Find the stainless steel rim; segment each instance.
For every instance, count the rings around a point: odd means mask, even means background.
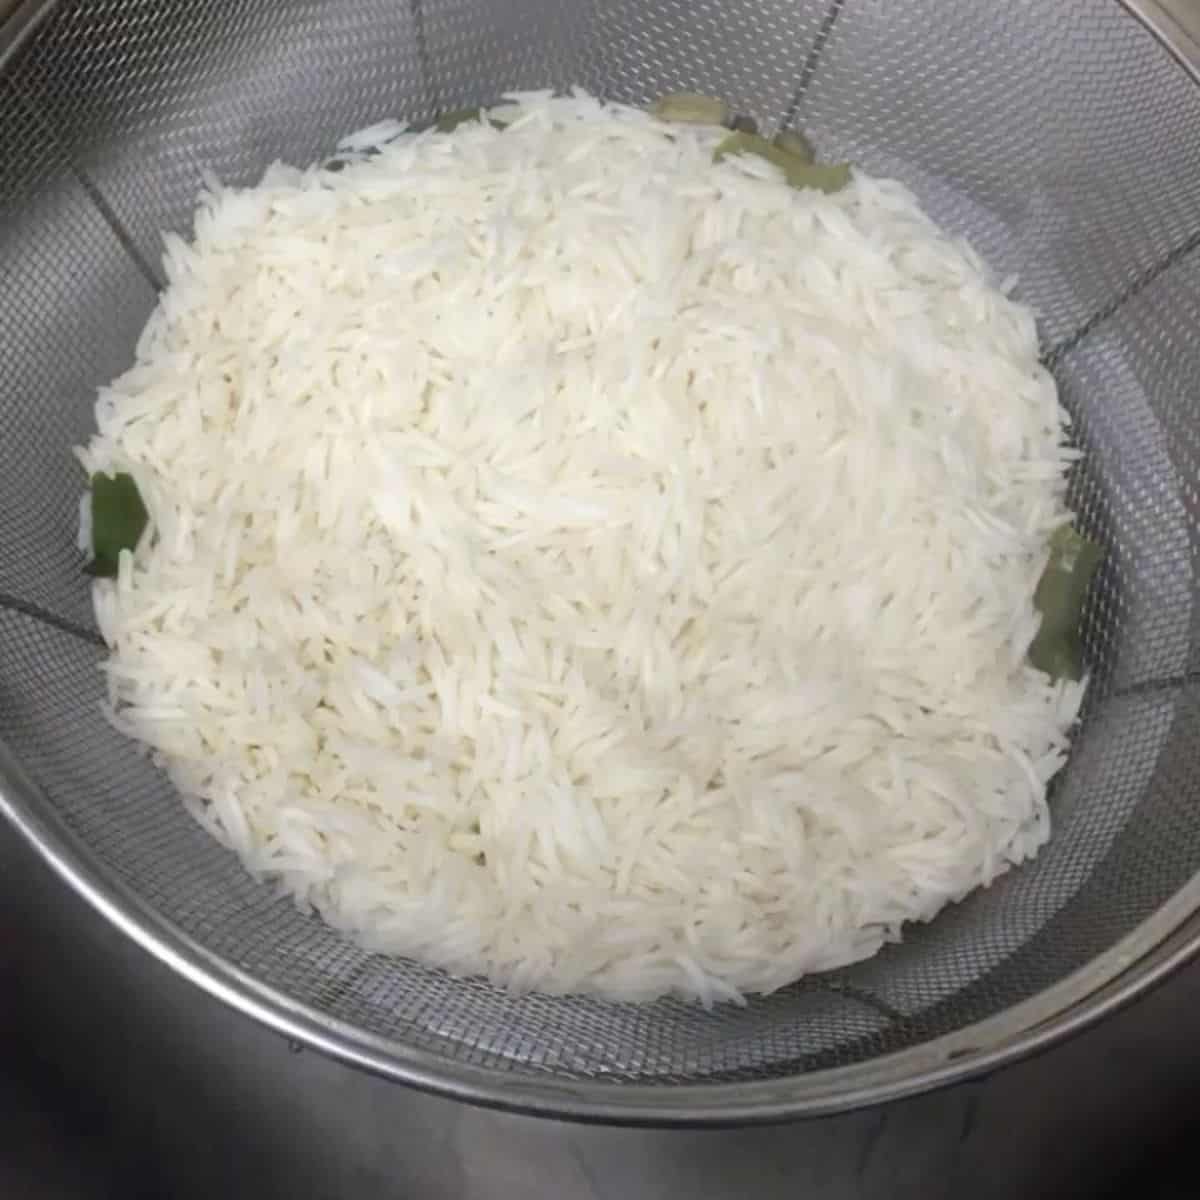
[[[1102,1018],[1156,984],[1200,950],[1200,876],[1195,877],[1149,919],[1090,964],[1023,1003],[945,1037],[856,1066],[810,1072],[783,1080],[662,1087],[590,1080],[585,1084],[527,1075],[504,1075],[446,1061],[333,1020],[265,985],[204,948],[149,907],[90,857],[10,753],[0,744],[0,811],[59,877],[94,908],[165,966],[281,1035],[352,1065],[394,1080],[469,1102],[526,1113],[587,1121],[667,1125],[740,1124],[828,1114],[892,1100],[983,1073],[1039,1051]],[[1117,0],[1164,44],[1196,82],[1200,83],[1200,4],[1193,0]],[[19,2],[0,32],[0,66],[54,6],[54,0]]]
[[[0,69],[15,54],[42,21],[56,6],[58,0],[0,0]]]

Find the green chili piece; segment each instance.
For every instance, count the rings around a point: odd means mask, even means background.
[[[720,125],[728,124],[732,115],[727,104],[722,99],[691,93],[676,93],[663,96],[650,107],[650,114],[664,121],[678,123]]]
[[[462,108],[450,110],[440,115],[434,123],[434,128],[439,132],[447,133],[453,131],[463,124],[480,120],[480,107],[476,106],[472,108]]]
[[[772,140],[772,144],[779,149],[807,163],[813,163],[816,157],[814,147],[805,134],[797,130],[787,129],[777,133]]]
[[[1102,549],[1069,526],[1062,526],[1051,538],[1049,560],[1038,583],[1034,597],[1034,605],[1042,615],[1041,625],[1029,648],[1028,657],[1030,664],[1054,678],[1080,679],[1084,670],[1080,628],[1085,601],[1090,583],[1103,557]]]
[[[117,575],[120,551],[135,549],[148,523],[148,514],[135,482],[129,474],[119,473],[111,476],[97,473],[91,479],[91,500],[93,560],[85,567],[90,575],[115,579]]]
[[[806,161],[757,135],[734,132],[720,142],[714,152],[714,162],[718,162],[730,155],[750,154],[763,158],[781,168],[788,183],[798,189],[811,188],[830,193],[838,191],[850,181],[850,169],[848,164],[817,164]]]
[[[473,122],[481,122],[485,120],[495,129],[502,130],[506,127],[506,123],[490,116],[485,118],[483,114],[485,110],[484,106],[477,105],[473,107],[449,110],[438,117],[434,124],[434,128],[439,132],[447,133],[452,132],[462,125]]]

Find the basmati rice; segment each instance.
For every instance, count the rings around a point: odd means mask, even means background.
[[[1039,357],[1032,314],[991,284],[971,248],[939,231],[902,185],[861,173],[837,195],[788,189],[770,164],[746,157],[711,163],[719,129],[675,125],[577,93],[510,96],[502,129],[475,122],[448,134],[385,123],[346,140],[331,165],[270,167],[256,188],[207,188],[190,242],[167,236],[165,289],[128,372],[101,393],[84,468],[132,473],[151,513],[150,532],[95,594],[114,721],[154,750],[203,824],[246,862],[365,945],[528,990],[732,1000],[860,959],[1037,851],[1050,832],[1044,788],[1063,761],[1083,688],[1053,682],[1024,663],[1038,620],[1031,601],[1052,530],[1064,523],[1065,418]]]

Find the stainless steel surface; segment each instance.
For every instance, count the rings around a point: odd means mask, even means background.
[[[1188,70],[1200,77],[1200,0],[1123,0],[1127,5],[1162,41],[1169,51],[1176,55]]]
[[[795,1124],[717,1131],[622,1129],[540,1120],[466,1106],[395,1085],[302,1050],[183,983],[106,925],[0,829],[0,938],[4,1028],[28,1037],[23,1070],[37,1104],[6,1104],[0,1082],[0,1190],[15,1200],[154,1200],[252,1196],[259,1200],[487,1200],[548,1196],[556,1200],[728,1200],[739,1197],[821,1200],[1105,1200],[1135,1194],[1142,1200],[1190,1197],[1189,1185],[1158,1191],[1153,1173],[1174,1157],[1188,1163],[1200,1107],[1200,970],[1193,966],[1126,1013],[1044,1055],[994,1076],[872,1110]],[[11,1083],[14,1073],[11,1043],[3,1073]]]
[[[1107,1010],[1193,952],[1200,857],[1200,622],[1193,571],[1200,543],[1197,299],[1200,294],[1200,92],[1158,40],[1116,3],[974,5],[930,0],[787,0],[590,0],[567,6],[550,0],[274,1],[63,0],[27,35],[0,75],[0,258],[6,276],[0,305],[0,733],[0,808],[68,883],[177,973],[288,1035],[385,1075],[496,1105],[606,1119],[698,1122],[833,1110],[943,1082],[1017,1056]],[[257,886],[188,819],[158,772],[102,720],[96,639],[73,541],[79,487],[67,450],[87,433],[94,388],[125,365],[158,286],[158,230],[184,227],[203,169],[246,182],[271,158],[316,159],[343,133],[386,115],[419,120],[506,89],[574,83],[633,102],[679,87],[720,93],[768,127],[801,123],[825,150],[909,181],[943,223],[968,235],[1001,273],[1018,272],[1087,455],[1073,493],[1083,523],[1110,551],[1084,630],[1096,680],[1070,765],[1053,794],[1056,835],[1039,860],[941,916],[871,962],[712,1014],[669,1001],[642,1007],[508,995],[405,962],[366,955]]]

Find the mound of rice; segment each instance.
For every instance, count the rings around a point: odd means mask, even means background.
[[[1049,533],[1065,522],[1063,420],[1052,379],[1038,364],[1033,316],[991,284],[970,248],[940,232],[901,184],[861,174],[838,195],[788,189],[770,164],[743,156],[712,165],[719,129],[668,125],[631,108],[528,93],[451,134],[380,125],[344,142],[340,162],[301,170],[275,164],[253,189],[209,187],[190,243],[168,237],[165,290],[127,373],[102,392],[84,468],[133,474],[153,520],[140,548],[94,590],[115,722],[155,751],[201,822],[247,864],[368,946],[531,990],[731,1000],[859,959],[1036,852],[1049,833],[1045,786],[1062,763],[1082,692],[1025,665]]]

